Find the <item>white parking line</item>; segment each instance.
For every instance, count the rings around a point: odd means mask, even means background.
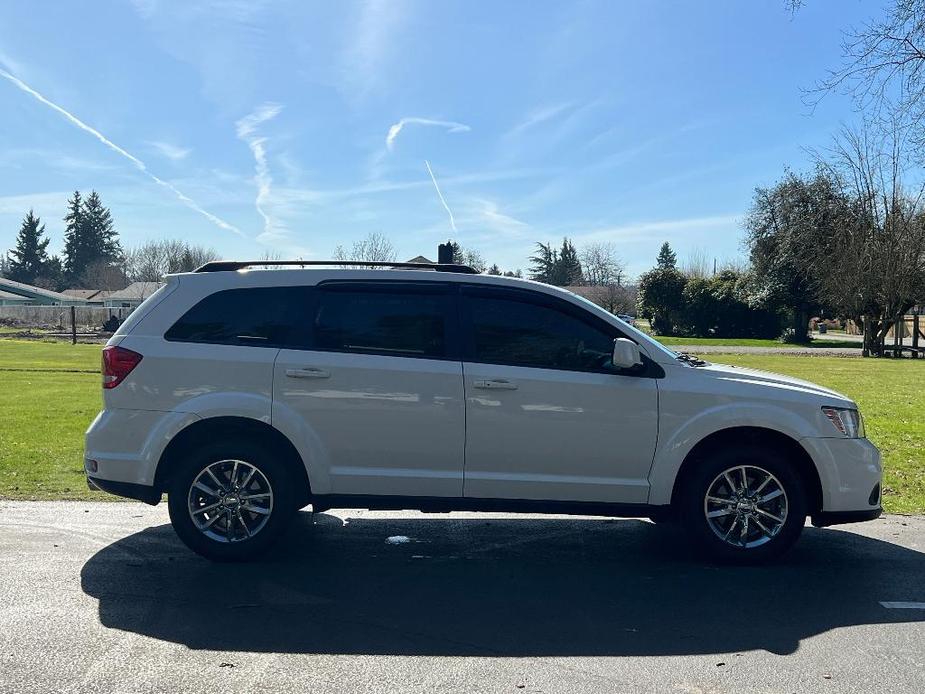
[[[885,601],[887,602],[881,601],[880,604],[884,607],[890,609],[910,609],[925,610],[925,602]]]

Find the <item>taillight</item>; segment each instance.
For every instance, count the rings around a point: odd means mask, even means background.
[[[102,351],[102,384],[104,389],[111,389],[119,385],[140,362],[143,358],[141,354],[128,349],[117,346],[107,346]]]

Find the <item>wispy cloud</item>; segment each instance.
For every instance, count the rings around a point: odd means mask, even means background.
[[[445,199],[440,189],[429,162],[425,159],[425,165],[432,181],[437,194],[449,217],[450,225],[453,231],[457,232],[456,222],[452,212]]]
[[[272,179],[267,161],[265,145],[266,139],[257,135],[257,131],[260,126],[276,117],[282,109],[282,105],[275,103],[265,103],[236,123],[236,135],[249,146],[255,160],[255,174],[254,181],[257,187],[257,195],[255,201],[255,206],[258,213],[264,221],[264,228],[257,240],[266,241],[271,240],[285,232],[285,226],[273,219],[270,214],[268,208],[272,190]]]
[[[187,148],[183,148],[173,144],[161,141],[148,141],[146,142],[160,154],[173,161],[180,161],[184,159],[190,154],[191,150]]]
[[[4,69],[0,69],[0,76],[7,80],[19,89],[61,115],[73,125],[91,135],[108,148],[131,162],[137,169],[157,184],[172,192],[178,199],[188,207],[205,217],[219,227],[243,236],[239,229],[204,209],[170,183],[162,179],[150,172],[144,162],[114,143],[97,130],[90,126],[68,111],[48,99],[15,76]]]
[[[362,99],[372,92],[380,90],[389,72],[389,56],[391,49],[395,44],[394,33],[401,25],[406,15],[405,3],[397,0],[367,0],[359,6],[358,14],[351,24],[353,31],[347,38],[343,72],[341,83],[348,87],[352,97]]]
[[[530,112],[524,119],[509,130],[506,136],[510,137],[519,135],[528,130],[536,126],[551,120],[573,107],[573,102],[562,103],[541,107]]]
[[[482,224],[486,227],[503,234],[517,237],[521,236],[530,229],[530,226],[525,222],[510,215],[501,212],[498,204],[490,200],[479,200],[480,205],[479,214],[481,218]]]
[[[658,240],[660,244],[663,235],[675,238],[697,234],[718,232],[725,234],[738,229],[742,218],[741,214],[729,214],[710,216],[685,218],[681,219],[644,221],[603,228],[576,234],[572,238],[577,242],[585,242],[605,240],[620,241],[625,243]]]
[[[35,170],[38,164],[52,169],[70,172],[75,171],[113,171],[122,168],[120,164],[74,156],[54,148],[9,148],[0,153],[0,167]]]
[[[401,181],[376,181],[353,187],[327,190],[318,189],[290,188],[274,188],[274,197],[295,202],[317,204],[332,201],[412,190],[431,186],[432,182],[429,176],[418,179]],[[463,174],[443,178],[444,184],[449,183],[458,186],[541,177],[559,173],[559,169],[531,168],[516,168]]]
[[[66,206],[66,201],[69,191],[37,193],[22,195],[0,196],[0,214],[13,214],[21,216],[25,210],[32,209],[40,216],[48,209],[63,210]]]
[[[395,141],[406,125],[414,125],[433,126],[445,128],[450,133],[467,132],[472,130],[470,126],[459,122],[438,120],[418,117],[407,117],[401,119],[390,127],[385,141],[387,149],[391,151],[394,147]]]

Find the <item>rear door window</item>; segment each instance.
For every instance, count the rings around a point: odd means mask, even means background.
[[[451,356],[451,336],[453,325],[451,310],[454,298],[446,286],[435,283],[353,283],[343,282],[319,286],[314,324],[314,349],[333,351],[419,358],[443,359]]]

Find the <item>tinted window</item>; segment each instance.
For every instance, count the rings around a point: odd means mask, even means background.
[[[612,370],[611,362],[614,334],[572,314],[550,306],[516,299],[470,296],[467,300],[467,318],[470,359],[478,362],[515,365],[564,370],[591,371]]]
[[[385,354],[398,356],[439,358],[446,355],[448,302],[451,298],[447,294],[397,290],[392,288],[355,290],[342,288],[337,290],[320,291],[314,329],[314,343],[316,348],[338,351]]]
[[[166,340],[238,345],[280,347],[306,347],[305,327],[310,311],[308,301],[310,289],[301,287],[268,287],[225,290],[208,296],[192,308],[169,329],[165,336]]]

